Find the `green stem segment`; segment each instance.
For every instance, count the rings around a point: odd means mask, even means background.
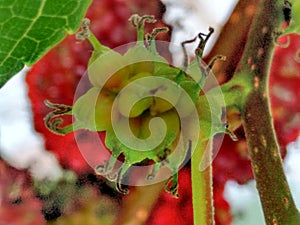
[[[199,142],[192,156],[191,161],[192,186],[192,190],[194,225],[214,225],[213,214],[213,202],[212,181],[212,167],[210,164],[204,171],[200,171],[199,167],[204,153],[207,148],[211,148],[212,144],[211,140],[203,141]]]
[[[280,29],[283,19],[282,9],[283,5],[283,1],[267,0],[262,0],[250,30],[248,41],[241,61],[233,80],[238,79],[243,81],[250,89],[245,98],[242,107],[242,116],[243,124],[248,144],[253,170],[267,225],[289,225],[300,224],[300,220],[299,213],[295,205],[283,170],[282,161],[274,130],[270,107],[268,92],[269,71],[274,48],[274,38],[273,34]]]
[[[89,42],[92,44],[93,48],[98,54],[99,55],[104,53],[110,50],[111,49],[101,44],[98,39],[97,39],[93,33],[90,33],[89,37],[88,38]]]

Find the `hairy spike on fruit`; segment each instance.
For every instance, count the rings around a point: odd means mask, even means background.
[[[199,83],[201,84],[208,75],[217,61],[226,61],[226,56],[220,55],[218,55],[214,57],[213,58],[209,63],[208,66],[203,65],[201,66],[201,70],[203,75]]]
[[[187,71],[189,65],[188,64],[189,59],[188,56],[185,45],[191,43],[193,43],[197,38],[198,37],[200,40],[200,41],[196,49],[195,50],[195,58],[191,66],[193,66],[193,64],[197,64],[202,73],[204,73],[202,65],[200,64],[200,60],[202,59],[205,46],[208,40],[214,31],[215,30],[211,27],[209,27],[209,32],[210,33],[206,34],[200,32],[198,35],[198,36],[194,38],[193,39],[182,42],[181,45],[184,54],[183,67],[183,71]]]
[[[99,55],[104,53],[110,50],[111,49],[101,44],[100,42],[91,31],[89,27],[90,25],[90,21],[88,18],[84,18],[82,22],[81,29],[82,30],[77,33],[76,34],[76,39],[80,41],[85,41],[83,40],[88,39],[92,46],[93,46],[94,50],[91,57],[89,61],[89,64],[91,64]]]
[[[152,172],[147,176],[147,180],[153,180],[154,178],[161,166],[161,164],[157,163],[156,162],[153,166]]]
[[[90,28],[89,30],[90,20],[88,18],[84,18],[81,25],[81,32],[80,30],[77,34],[76,32],[76,39],[80,41],[82,41],[86,39],[90,36]]]
[[[197,37],[196,38],[186,41],[182,43],[182,47],[184,54],[183,70],[189,74],[193,79],[198,81],[199,85],[202,86],[209,71],[206,66],[204,66],[201,62],[203,55],[204,49],[208,40],[214,31],[214,29],[210,27],[209,28],[209,32],[208,34],[202,33],[198,33],[198,37],[200,41],[196,49],[195,50],[195,58],[192,63],[188,66],[188,58],[187,53],[185,48],[185,44],[191,43],[195,41]]]
[[[117,157],[112,155],[109,160],[110,161],[104,161],[104,164],[102,165],[98,165],[95,169],[96,174],[104,176],[110,181],[115,181],[117,177],[117,174],[113,172],[115,166],[116,160],[117,162]]]
[[[226,56],[220,55],[218,55],[214,57],[213,58],[209,63],[208,66],[209,70],[211,70],[217,61],[221,60],[222,61],[226,61]]]
[[[231,131],[229,129],[229,124],[227,123],[224,124],[225,131],[226,135],[227,133],[233,141],[238,141],[238,139],[236,135]]]
[[[202,59],[205,46],[210,37],[214,31],[215,30],[211,27],[209,27],[209,32],[210,33],[206,34],[200,32],[198,35],[199,40],[200,38],[200,42],[198,46],[195,51],[195,55],[197,59]]]
[[[127,188],[123,188],[126,174],[131,166],[132,165],[128,164],[125,162],[119,170],[117,177],[116,184],[116,190],[122,194],[126,194],[125,195],[129,193],[129,189]]]
[[[97,165],[95,168],[96,175],[97,174],[102,175],[106,174],[106,170],[108,169],[106,169],[108,161],[105,161],[103,165]]]
[[[176,171],[168,180],[165,186],[165,191],[169,192],[174,198],[178,198],[179,197],[178,192],[178,174]]]
[[[79,127],[72,125],[68,125],[63,127],[59,126],[62,125],[64,121],[62,117],[63,115],[67,115],[71,113],[72,111],[72,106],[65,105],[61,104],[56,104],[49,102],[51,101],[46,100],[45,103],[48,107],[53,109],[53,111],[49,112],[45,117],[44,119],[46,127],[51,131],[57,134],[63,135],[71,132],[75,129],[78,129]]]
[[[150,15],[139,16],[138,14],[133,14],[129,19],[130,22],[131,20],[132,25],[137,28],[137,41],[139,42],[144,40],[144,26],[145,22],[152,23],[156,22],[154,16]]]
[[[192,42],[196,41],[197,37],[194,38],[190,40],[183,41],[181,44],[182,50],[184,55],[183,64],[183,71],[186,71],[188,67],[189,61],[188,55],[187,52],[185,45],[190,43],[194,43]]]
[[[167,27],[162,27],[158,28],[154,28],[151,34],[146,34],[146,38],[149,50],[153,53],[156,53],[157,55],[157,51],[155,41],[155,37],[156,37],[158,33],[167,32],[169,31],[169,28]]]

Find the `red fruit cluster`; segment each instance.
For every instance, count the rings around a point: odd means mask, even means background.
[[[213,182],[214,194],[215,216],[216,224],[223,225],[230,225],[232,221],[230,214],[230,206],[223,197],[225,185],[228,180],[234,180],[241,184],[242,184],[253,178],[253,176],[249,156],[247,150],[247,146],[245,138],[243,136],[243,130],[239,129],[236,133],[239,139],[239,142],[233,142],[230,137],[226,136],[223,141],[222,146],[217,156],[213,162]]]
[[[296,139],[300,134],[300,106],[298,101],[300,98],[300,91],[299,87],[300,83],[300,57],[299,53],[300,45],[300,36],[296,34],[293,34],[283,37],[278,41],[281,43],[289,43],[288,47],[277,46],[273,60],[273,64],[271,69],[270,84],[271,103],[273,115],[275,122],[275,127],[281,148],[284,150],[287,144]]]

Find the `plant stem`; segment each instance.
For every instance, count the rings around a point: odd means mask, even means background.
[[[199,142],[192,156],[191,161],[191,167],[192,187],[193,211],[194,221],[194,225],[210,225],[214,224],[213,213],[213,203],[212,180],[212,167],[210,164],[204,171],[200,171],[199,167],[202,159],[203,154],[207,147],[211,148],[211,140],[207,141],[203,141]]]
[[[251,90],[247,95],[242,107],[242,114],[243,124],[248,144],[252,166],[265,217],[266,224],[271,225],[285,225],[300,224],[300,220],[298,211],[295,205],[283,170],[282,161],[274,130],[270,107],[268,88],[269,74],[269,70],[274,48],[274,33],[279,30],[283,21],[282,6],[283,8],[283,1],[267,0],[263,0],[260,4],[250,30],[248,41],[238,69],[233,79],[242,78],[247,85],[251,86]]]

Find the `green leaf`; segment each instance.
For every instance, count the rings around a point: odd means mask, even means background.
[[[74,34],[79,27],[83,17],[87,9],[91,2],[91,0],[67,0],[63,1],[57,0],[0,0],[0,87],[4,85],[7,80],[22,69],[26,65],[32,65],[39,59],[49,50],[63,39],[67,33]]]

